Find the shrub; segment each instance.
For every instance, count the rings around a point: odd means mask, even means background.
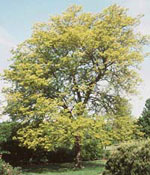
[[[148,141],[144,141],[136,142],[138,141],[133,141],[129,143],[125,143],[121,145],[116,149],[107,162],[105,168],[105,172],[104,170],[103,175],[149,175],[150,173],[150,140],[146,140]]]
[[[14,168],[9,164],[5,162],[1,159],[0,160],[0,175],[21,175],[22,174],[20,169],[18,168]]]
[[[98,142],[94,141],[90,141],[89,143],[85,143],[82,147],[82,153],[81,151],[82,159],[82,160],[87,161],[92,160],[96,160],[102,158],[103,156],[104,151],[102,147],[100,149],[100,145],[99,147]]]

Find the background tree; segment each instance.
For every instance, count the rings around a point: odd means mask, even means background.
[[[119,97],[116,97],[116,102],[114,104],[114,108],[113,114],[112,116],[111,114],[112,118],[114,114],[115,117],[117,117],[132,116],[132,111],[131,113],[132,109],[132,106],[129,101],[128,99]]]
[[[12,87],[5,91],[7,95],[7,106],[4,111],[10,116],[12,120],[17,120],[24,123],[24,129],[20,130],[18,139],[29,147],[36,147],[37,144],[49,150],[56,148],[50,140],[57,140],[57,144],[62,146],[61,143],[65,144],[65,140],[71,138],[69,143],[73,143],[77,150],[76,159],[77,167],[79,164],[81,146],[87,138],[94,139],[98,136],[103,141],[103,134],[99,130],[103,130],[103,121],[96,116],[108,113],[112,114],[117,111],[116,105],[124,97],[135,92],[135,88],[139,81],[139,78],[136,72],[137,67],[144,57],[142,50],[143,46],[148,42],[146,38],[134,32],[134,28],[139,23],[139,19],[128,16],[126,9],[113,5],[101,12],[96,14],[82,12],[80,6],[73,6],[67,9],[63,14],[52,17],[48,22],[35,25],[31,38],[19,45],[13,53],[13,62],[9,69],[4,72],[4,79],[12,83]],[[101,126],[98,130],[94,129],[99,125]],[[32,135],[33,140],[32,141],[30,135]],[[70,147],[70,144],[65,145]]]
[[[141,116],[138,120],[138,125],[140,126],[141,130],[144,134],[145,137],[150,137],[150,99],[147,99],[145,105],[144,109]]]
[[[137,120],[132,116],[131,111],[131,105],[127,99],[126,99],[123,98],[118,100],[118,103],[115,104],[116,113],[115,111],[114,115],[110,115],[106,116],[107,120],[106,129],[107,129],[110,140],[110,141],[113,145],[114,143],[117,144],[135,139],[141,139],[141,138],[144,134],[145,133],[141,132],[140,128],[137,124]]]
[[[109,130],[108,135],[109,133],[111,143],[119,144],[119,143],[133,140],[137,139],[141,139],[145,133],[141,132],[140,128],[137,124],[137,121],[133,118],[130,116],[122,116],[120,117],[115,117],[111,120],[109,120],[108,124]]]
[[[17,140],[13,140],[13,137],[16,135],[17,131],[20,127],[20,123],[10,121],[0,122],[0,152],[2,155],[3,160],[10,163],[11,165],[15,166],[22,162],[29,162],[29,160],[31,157],[33,153],[33,151],[31,150],[27,150],[27,148],[19,147],[19,141]]]
[[[13,124],[12,124],[8,122],[2,122],[4,123],[0,123],[0,154],[7,153],[7,150],[3,149],[1,145],[4,143],[6,143],[9,139],[11,135],[12,127]]]

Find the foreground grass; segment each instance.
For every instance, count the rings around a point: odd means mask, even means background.
[[[73,165],[74,167],[73,163],[69,163],[55,164],[51,164],[44,166],[34,166],[26,168],[22,171],[25,172],[22,174],[27,175],[100,175],[101,173],[104,169],[104,164],[106,164],[102,161],[89,161],[87,162],[83,162],[83,164],[84,168],[79,170],[74,170]]]

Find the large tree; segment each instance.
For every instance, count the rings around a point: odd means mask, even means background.
[[[13,52],[13,62],[9,68],[4,74],[4,79],[10,82],[12,86],[6,90],[7,98],[7,105],[5,112],[10,116],[12,120],[17,120],[29,126],[18,133],[21,135],[19,139],[26,145],[30,147],[42,146],[49,150],[62,143],[66,143],[66,146],[74,145],[77,150],[77,154],[76,161],[80,156],[81,146],[87,138],[94,139],[99,138],[102,144],[106,135],[103,131],[104,122],[96,116],[108,113],[113,114],[117,113],[118,105],[126,96],[135,92],[135,88],[139,81],[139,78],[136,72],[137,67],[144,57],[142,50],[143,46],[147,43],[147,38],[135,33],[135,28],[139,22],[139,18],[133,18],[127,15],[127,10],[116,5],[113,5],[99,13],[83,13],[81,7],[74,5],[67,9],[62,15],[58,15],[50,18],[48,22],[36,24],[33,30],[32,36],[17,47]],[[67,138],[71,138],[68,143]],[[63,131],[59,130],[64,127]],[[79,161],[76,162],[79,166]]]

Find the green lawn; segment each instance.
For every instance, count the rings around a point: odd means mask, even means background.
[[[83,162],[83,164],[84,168],[80,170],[74,170],[73,168],[73,164],[71,163],[54,164],[50,164],[46,166],[33,166],[29,168],[23,169],[24,175],[100,175],[101,173],[104,169],[104,165],[105,163],[101,161],[93,161],[89,162]]]

